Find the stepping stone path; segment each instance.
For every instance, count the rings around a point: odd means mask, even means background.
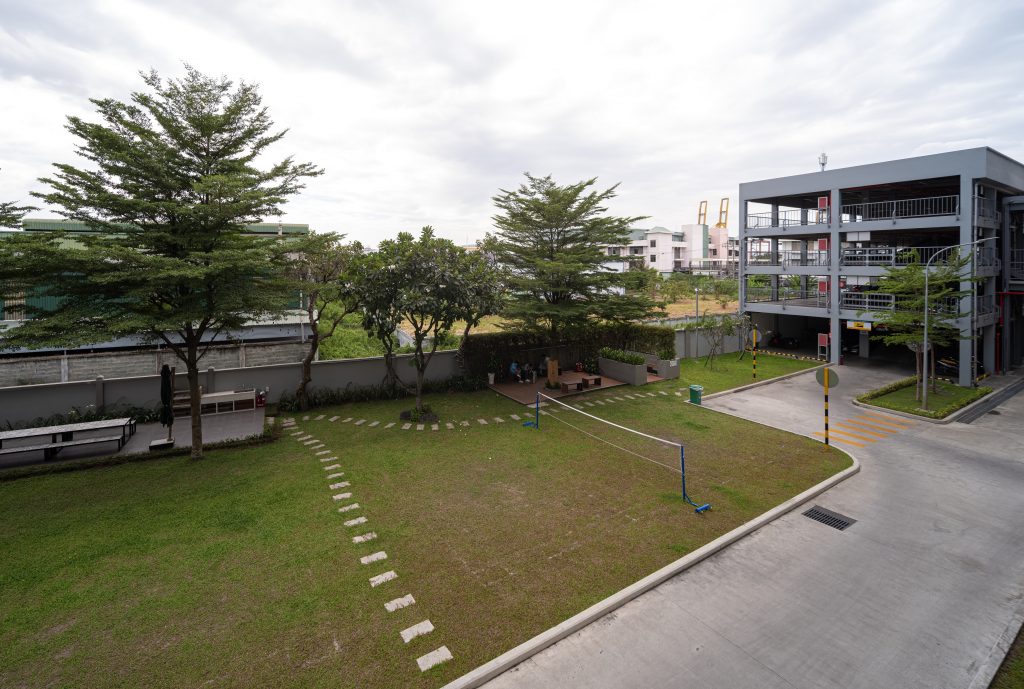
[[[470,425],[469,421],[464,420],[460,422],[460,425],[464,427],[468,427]]]
[[[321,414],[322,415],[319,415],[313,419],[318,421],[321,420],[325,418],[325,415]]]
[[[425,427],[425,425],[423,424],[417,424],[416,426],[416,430],[419,431],[423,431]]]
[[[434,431],[438,431],[439,429],[439,425],[436,423],[435,423],[431,425],[431,430]]]
[[[327,457],[323,457],[318,461],[325,462],[329,462],[336,461],[339,459],[335,456],[331,456]]]
[[[307,421],[310,420],[310,416],[308,415],[307,415],[303,417],[303,421]]]
[[[400,632],[400,636],[405,643],[409,643],[412,639],[430,633],[435,629],[429,620],[425,620]]]
[[[375,587],[392,580],[396,579],[398,575],[393,570],[370,578],[369,580],[371,587]]]
[[[667,396],[668,393],[664,391],[659,391],[660,394],[666,396]]]
[[[589,407],[593,407],[595,406],[594,403],[590,402],[585,402],[584,404]]]
[[[353,504],[346,505],[342,507],[338,508],[338,512],[343,513],[360,508],[358,503],[351,503]]]
[[[385,608],[389,613],[409,606],[415,603],[415,600],[411,594],[408,594],[400,598],[395,599],[384,604]]]
[[[339,416],[334,416],[327,420],[329,420],[329,422],[335,422],[341,417]]]
[[[374,421],[370,423],[369,422],[368,427],[374,427],[378,426],[380,422],[378,421]]]
[[[410,423],[404,423],[401,428],[403,430],[409,430],[412,426],[412,424]]]
[[[343,482],[332,484],[328,487],[332,490],[337,490],[351,486],[349,481],[343,481]]]
[[[446,428],[449,430],[453,430],[454,429],[454,425],[450,422],[447,422],[446,424]]]
[[[342,419],[342,423],[347,423],[353,420],[353,417],[349,417],[343,420]]]
[[[512,419],[516,421],[518,421],[522,418],[520,416],[515,414],[511,414],[510,417]]]
[[[352,539],[353,543],[357,544],[366,542],[377,538],[377,534],[374,532],[369,532],[369,533],[353,537]]]
[[[324,450],[316,452],[316,456],[320,456],[328,454],[330,454],[331,450]]]
[[[424,672],[435,666],[453,659],[452,654],[446,646],[443,646],[417,659],[417,663],[421,671]]]
[[[499,417],[493,417],[495,422],[499,423],[503,423],[505,422],[503,418]]]
[[[336,494],[333,496],[333,500],[338,501],[348,499],[352,497],[352,492],[345,492],[343,493]]]
[[[394,422],[389,422],[388,424],[383,427],[386,429],[390,428],[396,425],[396,423]]]
[[[346,527],[350,527],[365,523],[369,520],[364,516],[363,516],[348,520],[343,523]]]
[[[341,464],[333,464],[328,466],[323,467],[325,471],[326,470],[338,469],[341,468]]]
[[[330,479],[339,478],[344,476],[344,472],[338,472],[336,473],[330,474],[325,478]]]
[[[381,561],[387,559],[387,554],[383,551],[379,551],[377,552],[360,558],[361,564],[370,564],[374,562]]]
[[[364,419],[359,419],[361,420],[357,420],[354,424],[355,426],[359,426],[365,423],[367,421]]]
[[[487,425],[488,423],[486,420],[481,418],[482,419],[478,419],[479,424],[483,425]]]

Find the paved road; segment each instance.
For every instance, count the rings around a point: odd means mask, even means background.
[[[853,395],[893,379],[893,373],[851,366],[841,368],[842,385],[832,393],[832,420],[846,423],[848,447],[862,462],[862,471],[814,501],[859,521],[844,531],[835,530],[793,512],[487,683],[488,689],[551,687],[753,689],[780,687],[806,689],[891,687],[932,689],[969,687],[1024,600],[1024,393],[973,424],[866,425],[861,409],[849,404]],[[810,374],[706,402],[709,407],[807,435],[820,428],[821,391]]]

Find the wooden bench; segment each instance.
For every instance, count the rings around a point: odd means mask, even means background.
[[[90,438],[82,438],[74,440],[67,440],[42,444],[0,448],[0,455],[34,451],[43,451],[45,460],[49,460],[61,450],[67,447],[80,446],[99,443],[110,442],[116,442],[119,450],[122,448],[125,441],[123,435],[117,435],[115,436],[109,436]]]
[[[582,379],[583,388],[587,388],[591,386],[597,387],[602,385],[602,380],[600,376],[584,376]]]
[[[567,393],[571,390],[580,391],[583,389],[583,381],[578,381],[576,382],[561,382],[561,389],[562,393]]]

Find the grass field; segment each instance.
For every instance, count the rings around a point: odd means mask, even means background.
[[[970,388],[962,387],[942,381],[937,381],[937,391],[929,391],[928,411],[921,410],[921,401],[916,400],[916,390],[913,383],[899,388],[885,394],[874,396],[870,393],[859,399],[872,405],[932,418],[943,418],[993,391],[989,387]]]
[[[607,404],[608,398],[636,390],[619,388],[589,394],[581,399],[607,402],[588,411],[686,444],[690,494],[715,506],[700,516],[679,500],[678,451],[616,437],[611,439],[664,465],[622,453],[546,415],[540,431],[525,429],[508,416],[525,409],[490,392],[433,396],[427,401],[442,416],[441,431],[384,429],[408,401],[349,405],[310,413],[382,421],[376,428],[320,419],[298,423],[337,454],[360,510],[339,515],[324,470],[312,451],[288,435],[272,445],[211,452],[206,460],[169,459],[0,483],[0,686],[114,687],[118,686],[437,687],[848,466],[846,455],[815,442],[685,404],[673,394]],[[455,659],[421,675],[415,659],[445,644]],[[403,645],[398,632],[428,618],[434,632]],[[383,603],[410,593],[417,603],[388,614]],[[393,569],[399,578],[371,589],[368,577]],[[367,525],[348,529],[341,522],[350,515],[366,515]],[[384,550],[385,562],[362,566],[359,557]],[[378,538],[356,546],[350,537],[372,529]]]
[[[678,382],[683,386],[698,384],[704,386],[704,395],[765,380],[807,369],[821,364],[822,362],[795,359],[759,353],[757,359],[757,379],[753,379],[752,358],[749,352],[741,360],[737,352],[716,357],[713,368],[705,363],[705,358],[680,360],[680,378]]]
[[[1008,651],[1007,655],[993,679],[989,689],[1019,689],[1024,688],[1024,629],[1018,635]]]

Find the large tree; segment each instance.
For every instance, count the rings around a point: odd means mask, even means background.
[[[888,269],[877,283],[877,292],[894,295],[892,310],[870,311],[875,326],[884,326],[881,333],[873,335],[873,339],[880,340],[886,344],[906,346],[915,353],[917,382],[916,399],[920,401],[922,388],[926,380],[931,379],[932,391],[936,389],[934,374],[936,348],[952,345],[965,337],[957,326],[956,320],[969,315],[960,310],[961,299],[972,294],[960,288],[971,259],[969,255],[962,256],[955,252],[945,260],[936,263],[929,269],[921,263],[915,250],[907,265]],[[929,353],[921,352],[925,330],[924,319],[926,307],[928,311],[928,327]],[[925,299],[925,270],[929,270],[927,305]]]
[[[426,370],[444,334],[448,333],[456,321],[478,322],[497,304],[491,286],[498,281],[496,274],[481,256],[467,253],[449,240],[435,237],[431,226],[423,227],[418,239],[407,233],[400,233],[396,239],[383,241],[362,271],[360,299],[366,330],[384,341],[389,363],[393,352],[392,334],[403,322],[412,330],[413,348],[413,362],[416,372],[416,410],[423,412],[422,391]]]
[[[291,273],[301,294],[310,329],[309,346],[301,362],[301,380],[296,392],[296,397],[300,410],[308,409],[307,387],[311,381],[311,365],[323,340],[331,337],[346,317],[356,311],[359,305],[355,283],[357,266],[363,255],[363,248],[357,241],[346,245],[342,241],[343,237],[334,233],[309,234],[289,248]]]
[[[550,176],[536,177],[526,173],[526,182],[514,190],[503,190],[493,199],[499,212],[493,219],[497,232],[486,239],[485,246],[508,271],[509,296],[502,313],[512,328],[543,332],[554,344],[562,332],[595,320],[617,322],[642,319],[655,313],[658,306],[642,288],[640,276],[613,270],[608,264],[622,259],[609,257],[607,248],[627,246],[630,227],[645,217],[617,217],[609,214],[605,204],[616,195],[617,184],[603,191],[594,190],[595,178],[564,186],[555,183]]]
[[[112,99],[93,99],[100,122],[69,116],[67,128],[78,141],[77,150],[87,165],[57,164],[54,176],[41,179],[51,190],[37,195],[70,219],[84,222],[97,233],[79,237],[71,244],[57,236],[27,238],[4,248],[27,259],[12,270],[16,277],[61,299],[58,309],[37,313],[8,337],[8,345],[41,346],[60,343],[69,346],[136,334],[167,345],[185,365],[191,397],[192,457],[202,457],[199,363],[214,339],[257,319],[285,311],[289,295],[281,266],[283,243],[245,235],[244,226],[281,213],[281,206],[304,186],[302,181],[323,171],[288,157],[261,168],[256,160],[286,132],[276,131],[255,85],[208,77],[187,66],[184,78],[165,80],[155,73],[142,74],[147,90],[133,93],[128,103]]]

